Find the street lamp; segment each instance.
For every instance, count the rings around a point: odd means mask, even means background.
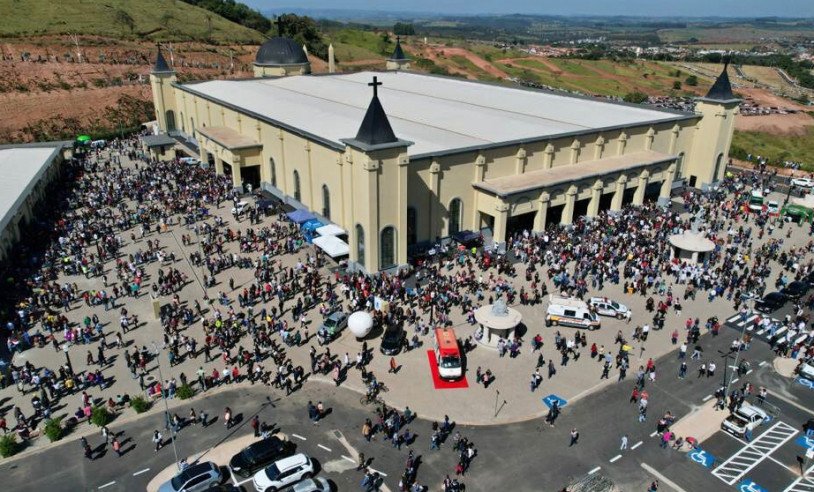
[[[69,342],[67,342],[63,345],[62,349],[66,359],[66,363],[71,374],[73,371],[71,360],[69,354]]]
[[[164,381],[161,369],[160,357],[159,356],[160,352],[155,341],[154,340],[151,344],[153,348],[153,353],[156,359],[159,375],[159,381],[161,385]],[[178,453],[175,441],[174,429],[170,428],[170,433],[171,441],[175,457],[175,462],[179,472],[181,469]],[[165,418],[167,423],[171,423],[171,420],[166,395],[166,388],[162,387],[162,398],[164,405]]]

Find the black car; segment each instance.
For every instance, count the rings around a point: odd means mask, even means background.
[[[292,455],[294,451],[291,443],[276,436],[272,436],[268,438],[254,443],[244,449],[232,457],[229,463],[229,467],[234,474],[241,477],[250,477],[257,471],[263,468],[267,465],[281,458]]]
[[[806,282],[800,281],[793,281],[786,286],[781,292],[788,298],[793,299],[798,299],[804,295],[808,290],[809,286]]]
[[[406,343],[406,334],[404,330],[401,326],[396,325],[394,326],[389,326],[385,331],[383,335],[380,350],[384,355],[394,355],[399,353],[401,349]]]
[[[771,292],[755,303],[755,309],[760,312],[767,313],[774,311],[782,307],[786,303],[787,299],[783,293],[779,292]]]

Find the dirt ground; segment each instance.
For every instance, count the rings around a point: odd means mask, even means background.
[[[781,135],[796,136],[805,135],[809,126],[814,126],[814,118],[805,113],[798,113],[794,114],[777,114],[754,116],[740,116],[736,118],[735,123],[736,130],[753,131],[758,131],[776,135]]]
[[[778,96],[768,90],[761,88],[739,88],[735,91],[742,95],[750,98],[762,106],[775,107],[805,111],[811,110],[811,108],[799,104],[794,101]]]
[[[509,78],[508,74],[493,65],[487,61],[468,50],[461,48],[448,47],[440,45],[422,46],[421,52],[423,56],[437,63],[440,57],[462,56],[472,63],[480,69],[492,76],[503,79]],[[466,70],[444,64],[444,65],[450,72],[464,75],[470,79],[477,79],[477,75]]]

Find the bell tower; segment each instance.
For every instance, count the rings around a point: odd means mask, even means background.
[[[157,54],[156,61],[149,75],[158,126],[161,132],[171,132],[176,131],[177,127],[175,115],[175,102],[174,91],[172,84],[176,82],[176,73],[167,63],[161,51],[160,45],[157,45]]]

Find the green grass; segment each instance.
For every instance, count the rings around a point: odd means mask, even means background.
[[[448,57],[449,62],[458,67],[476,76],[478,80],[492,81],[497,80],[497,78],[484,71],[464,56],[458,55],[455,55]]]
[[[177,0],[15,0],[0,1],[0,36],[58,35],[63,34],[96,35],[123,38],[162,40],[210,40],[220,42],[233,42],[248,43],[261,42],[263,38],[260,33],[227,20],[213,13]],[[128,17],[133,21],[132,28],[121,20]]]
[[[374,59],[381,60],[383,56],[364,48],[350,44],[335,42],[333,44],[335,51],[335,56],[339,62],[351,62],[361,60],[369,60]]]
[[[789,160],[803,162],[803,168],[808,171],[814,171],[814,127],[808,127],[805,135],[796,136],[780,135],[774,135],[762,132],[744,131],[736,131],[732,141],[733,155],[740,149],[746,153],[750,153],[767,157],[773,163]]]
[[[326,43],[333,43],[336,51],[338,45],[360,48],[370,53],[370,55],[364,55],[360,58],[351,58],[354,59],[367,59],[373,57],[380,57],[386,54],[391,54],[395,44],[395,38],[387,45],[387,49],[383,54],[381,49],[383,46],[380,33],[355,29],[342,29],[337,31],[326,33]],[[336,56],[339,57],[338,51]],[[341,57],[340,60],[345,60]]]

